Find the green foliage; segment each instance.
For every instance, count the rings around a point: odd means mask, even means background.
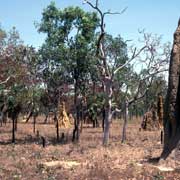
[[[93,94],[88,97],[88,102],[87,106],[89,115],[91,116],[93,120],[96,119],[101,112],[103,108],[104,104],[104,93],[99,93],[95,94],[93,96]]]
[[[1,83],[0,88],[1,98],[3,103],[5,103],[9,104],[10,108],[12,108],[19,104],[26,106],[26,105],[30,100],[28,95],[27,95],[33,86],[37,85],[38,79],[37,81],[37,76],[36,72],[37,68],[36,66],[37,64],[38,56],[34,48],[32,47],[25,46],[20,38],[19,34],[15,27],[14,27],[7,33],[1,30],[0,37],[0,82],[6,82],[2,84]]]
[[[52,3],[44,10],[43,15],[41,22],[38,27],[39,32],[47,33],[47,37],[45,42],[40,50],[41,59],[39,63],[42,68],[43,66],[43,77],[48,87],[54,87],[55,91],[64,84],[71,84],[75,81],[78,85],[77,92],[83,94],[87,89],[87,80],[89,79],[91,67],[93,67],[92,63],[95,63],[91,60],[93,59],[92,53],[93,49],[93,42],[96,28],[99,22],[96,14],[84,12],[81,8],[77,7],[68,7],[62,10],[58,9],[54,3]]]
[[[106,34],[105,39],[104,45],[106,50],[107,61],[109,65],[112,69],[113,70],[120,65],[122,65],[128,60],[127,49],[127,45],[123,40],[121,36],[119,35],[116,37],[111,36],[113,35]]]

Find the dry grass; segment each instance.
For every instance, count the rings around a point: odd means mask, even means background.
[[[107,148],[102,146],[102,132],[101,128],[94,129],[87,126],[83,129],[83,133],[81,135],[81,139],[79,144],[73,144],[70,142],[71,136],[68,143],[61,143],[57,144],[55,140],[56,135],[55,126],[51,124],[46,125],[42,124],[38,124],[37,127],[41,135],[45,136],[47,141],[47,145],[44,149],[41,144],[41,139],[37,138],[33,133],[33,129],[32,124],[26,124],[22,123],[18,124],[18,130],[16,134],[17,141],[15,145],[10,143],[11,135],[11,124],[7,124],[6,126],[0,128],[0,179],[5,180],[61,180],[122,180],[152,180],[166,180],[180,179],[180,175],[178,171],[162,172],[151,163],[147,162],[150,158],[154,158],[159,156],[163,147],[160,143],[160,131],[149,132],[139,131],[140,122],[135,120],[128,125],[127,142],[123,144],[120,143],[121,135],[122,123],[115,121],[112,126],[110,144]],[[67,131],[64,133],[71,135],[71,130]],[[47,166],[43,164],[49,163],[53,166]],[[56,165],[52,165],[54,161]]]

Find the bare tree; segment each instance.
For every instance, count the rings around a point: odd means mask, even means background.
[[[112,68],[109,67],[108,63],[108,59],[106,55],[106,51],[104,45],[105,40],[106,36],[105,27],[105,19],[106,15],[110,15],[121,14],[126,10],[126,8],[124,9],[120,12],[109,12],[111,11],[103,12],[99,7],[99,1],[97,0],[96,1],[95,5],[90,2],[91,1],[85,0],[84,2],[91,6],[98,14],[100,18],[100,31],[99,36],[97,42],[97,48],[96,55],[98,62],[99,67],[101,76],[101,80],[104,87],[105,101],[105,113],[104,126],[104,130],[103,145],[107,145],[109,141],[109,134],[112,117],[114,111],[112,109],[112,103],[113,89],[112,91],[114,77],[118,71],[119,71],[125,67],[137,57],[138,57],[141,52],[145,49],[147,48],[146,45],[141,48],[138,51],[137,48],[134,48],[132,55],[125,63],[121,64],[117,64]]]
[[[131,97],[130,99],[127,95],[126,97],[125,108],[125,115],[123,128],[122,137],[122,141],[123,143],[126,139],[126,132],[127,122],[129,114],[129,107],[139,101],[143,99],[147,93],[153,82],[154,78],[158,76],[159,75],[165,75],[161,73],[166,73],[168,70],[167,66],[170,58],[170,43],[161,44],[161,36],[152,35],[152,34],[141,31],[140,34],[142,34],[143,38],[144,39],[140,40],[146,47],[142,53],[141,54],[141,55],[135,58],[138,61],[135,61],[138,66],[142,65],[142,68],[139,74],[137,86],[136,90],[132,93],[131,92]],[[128,94],[130,88],[127,84],[126,94]]]

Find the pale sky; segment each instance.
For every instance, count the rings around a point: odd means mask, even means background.
[[[163,40],[172,42],[173,34],[177,26],[178,20],[180,16],[180,0],[99,0],[101,6],[105,11],[110,9],[111,11],[120,12],[123,8],[128,7],[125,13],[121,15],[115,15],[107,17],[106,25],[106,29],[108,33],[115,35],[120,34],[125,40],[130,39],[136,40],[138,37],[138,29],[146,29],[147,32],[151,32],[159,35],[163,35]],[[0,5],[0,21],[2,28],[9,31],[11,27],[15,26],[20,33],[22,40],[27,44],[37,47],[41,46],[44,40],[44,35],[38,33],[34,25],[34,22],[40,22],[42,10],[49,5],[51,1],[49,0],[1,0]],[[57,7],[62,8],[69,6],[79,6],[86,10],[91,10],[86,4],[84,5],[82,4],[82,0],[55,0]]]

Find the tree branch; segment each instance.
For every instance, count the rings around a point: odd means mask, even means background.
[[[1,82],[0,81],[0,85],[6,84],[12,77],[15,77],[13,76],[9,76],[7,79]]]
[[[138,56],[139,56],[140,53],[146,48],[148,47],[146,46],[142,47],[137,53],[137,48],[134,49],[132,57],[125,63],[122,65],[120,65],[115,69],[113,74],[117,74],[116,73],[127,65]]]
[[[121,113],[122,111],[122,109],[120,109],[116,108],[116,109],[112,111],[112,117],[117,111],[117,113]]]

